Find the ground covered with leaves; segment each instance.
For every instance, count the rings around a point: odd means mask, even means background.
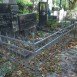
[[[3,73],[6,77],[77,77],[77,40],[73,40],[68,44],[67,45],[65,50],[57,49],[56,50],[56,45],[49,49],[48,48],[48,52],[45,52],[44,54],[44,52],[40,55],[39,55],[28,64],[31,66],[31,71],[25,70],[27,69],[23,66],[16,64],[13,63],[8,61],[6,58],[7,57],[0,57],[0,63],[2,64],[0,64],[1,65],[5,65],[4,66],[8,71],[9,70],[6,74],[6,70],[4,70],[5,72],[5,74]],[[50,57],[47,56],[51,55],[50,56]],[[0,67],[2,68],[3,66],[1,67],[0,65]],[[36,68],[36,69],[33,68],[37,67]],[[45,51],[47,51],[46,49]],[[59,46],[58,47],[59,49]],[[57,55],[54,55],[55,54]]]

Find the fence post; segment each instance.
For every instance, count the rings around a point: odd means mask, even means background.
[[[34,45],[35,41],[35,34],[36,33],[32,32],[32,43],[33,47],[32,45],[33,49],[33,52],[35,52],[35,43]]]
[[[74,39],[76,39],[76,25],[74,20],[74,29],[75,27],[74,34]]]

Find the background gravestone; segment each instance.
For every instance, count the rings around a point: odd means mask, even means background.
[[[16,0],[3,0],[3,3],[12,4],[17,4]]]

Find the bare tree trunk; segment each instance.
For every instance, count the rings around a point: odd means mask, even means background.
[[[62,0],[60,0],[60,7],[61,9]]]

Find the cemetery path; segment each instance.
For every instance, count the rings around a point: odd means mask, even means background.
[[[59,74],[54,73],[50,75],[46,76],[49,77],[77,77],[77,45],[75,46],[73,47],[75,48],[68,49],[62,52],[61,52],[60,56],[61,56],[59,64],[61,66],[62,70],[63,71]]]
[[[75,48],[71,48],[73,49],[69,49],[61,53],[61,60],[60,64],[62,68],[62,72],[61,77],[77,77],[77,49]]]

